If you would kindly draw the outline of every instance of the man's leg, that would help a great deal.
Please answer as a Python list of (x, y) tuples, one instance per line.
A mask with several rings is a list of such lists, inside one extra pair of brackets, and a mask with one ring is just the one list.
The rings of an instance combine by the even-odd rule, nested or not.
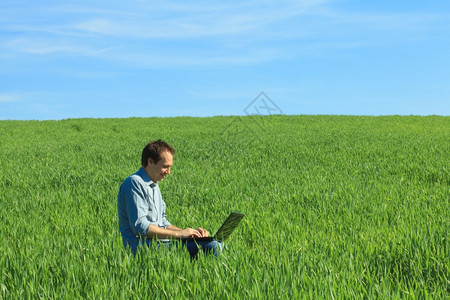
[[(212, 254), (217, 257), (218, 253), (224, 248), (223, 243), (214, 240), (212, 241), (203, 241), (182, 242), (182, 246), (186, 247), (192, 259), (196, 259), (199, 251), (199, 246), (205, 253)], [(173, 246), (178, 247), (181, 242), (179, 241), (161, 240), (157, 240), (157, 247), (166, 246), (169, 250)], [(141, 243), (144, 244), (146, 243), (149, 248), (152, 243), (152, 239), (147, 239)], [(134, 250), (132, 254), (136, 254), (136, 250)]]
[(204, 252), (210, 254), (212, 254), (217, 257), (219, 250), (220, 252), (223, 248), (223, 244), (214, 240), (212, 241), (207, 241), (209, 242), (204, 241), (200, 241), (194, 242), (196, 241), (182, 243), (186, 246), (186, 247), (190, 254), (191, 258), (192, 259), (196, 259), (199, 251), (199, 247), (201, 247)]

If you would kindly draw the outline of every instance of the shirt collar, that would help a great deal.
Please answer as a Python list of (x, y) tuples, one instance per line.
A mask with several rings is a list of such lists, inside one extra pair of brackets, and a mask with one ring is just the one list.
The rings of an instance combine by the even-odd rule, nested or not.
[(155, 188), (158, 184), (157, 182), (153, 182), (152, 180), (145, 171), (142, 167), (138, 170), (137, 175), (139, 175), (142, 179), (142, 180), (148, 184), (151, 188)]

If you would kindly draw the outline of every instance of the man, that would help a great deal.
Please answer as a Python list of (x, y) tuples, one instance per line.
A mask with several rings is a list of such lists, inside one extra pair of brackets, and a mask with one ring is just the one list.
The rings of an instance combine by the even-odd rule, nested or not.
[[(141, 162), (142, 166), (136, 173), (128, 177), (123, 183), (120, 188), (118, 196), (118, 205), (119, 227), (122, 237), (124, 247), (130, 247), (134, 255), (140, 243), (150, 245), (153, 240), (163, 244), (169, 247), (172, 246), (170, 240), (192, 237), (208, 237), (210, 232), (200, 227), (196, 229), (189, 228), (181, 229), (171, 224), (168, 220), (166, 213), (166, 205), (162, 198), (158, 183), (170, 174), (170, 169), (173, 164), (173, 158), (175, 151), (171, 146), (162, 140), (152, 141), (145, 146), (142, 152)], [(219, 243), (215, 241), (209, 242), (182, 242), (182, 246), (186, 246), (192, 258), (196, 258), (197, 254), (199, 250), (197, 245), (200, 245), (205, 252), (213, 252), (216, 256)]]

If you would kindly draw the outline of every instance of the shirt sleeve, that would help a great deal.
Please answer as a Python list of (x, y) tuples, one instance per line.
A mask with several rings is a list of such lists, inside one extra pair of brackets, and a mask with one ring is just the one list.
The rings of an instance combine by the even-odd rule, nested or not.
[(144, 187), (136, 180), (131, 179), (126, 187), (124, 191), (125, 195), (125, 199), (129, 224), (134, 234), (146, 236), (150, 225), (149, 219), (148, 221), (147, 216), (149, 209), (149, 205), (145, 198)]
[(170, 225), (172, 224), (168, 221), (168, 219), (166, 213), (166, 205), (164, 201), (162, 199), (162, 208), (163, 206), (162, 215), (162, 221), (163, 225), (165, 228)]

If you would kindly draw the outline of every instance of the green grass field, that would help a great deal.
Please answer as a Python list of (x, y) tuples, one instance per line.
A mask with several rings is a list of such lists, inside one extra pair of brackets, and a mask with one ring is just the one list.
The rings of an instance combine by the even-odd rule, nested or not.
[[(92, 299), (207, 298), (212, 299), (235, 298), (317, 298), (340, 299), (363, 298), (449, 298), (449, 272), (449, 197), (450, 117), (426, 117), (404, 116), (369, 117), (347, 116), (268, 116), (260, 117), (77, 119), (57, 121), (0, 121), (0, 215), (0, 298), (85, 298)], [(117, 193), (122, 180), (139, 169), (141, 152), (147, 141), (159, 138), (165, 140), (177, 149), (171, 175), (160, 184), (170, 222), (180, 227), (202, 226), (214, 232), (231, 210), (243, 212), (246, 216), (226, 244), (226, 249), (218, 259), (203, 255), (193, 264), (186, 250), (145, 249), (134, 256), (122, 247), (117, 218)]]

